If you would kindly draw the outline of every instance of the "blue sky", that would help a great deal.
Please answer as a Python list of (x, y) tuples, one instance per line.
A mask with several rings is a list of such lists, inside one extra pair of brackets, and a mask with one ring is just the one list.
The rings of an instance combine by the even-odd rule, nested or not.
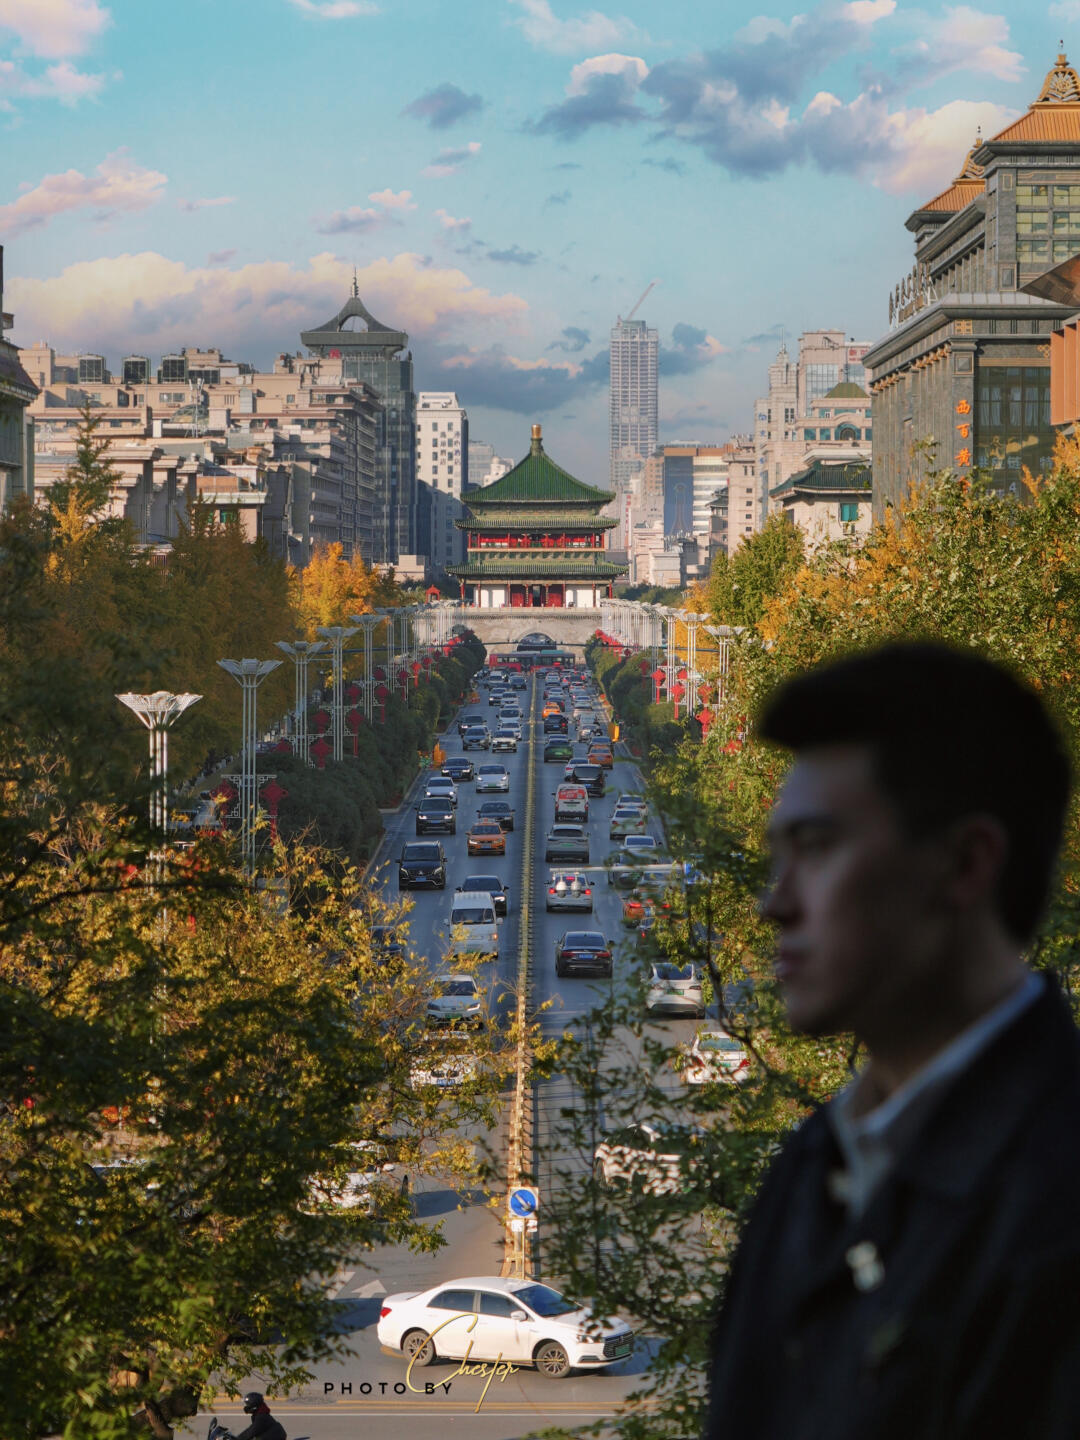
[(980, 126), (992, 134), (1035, 98), (1062, 37), (1080, 60), (1080, 3), (917, 6), (901, 0), (845, 0), (756, 6), (625, 0), (598, 11), (554, 0), (126, 0), (0, 0), (0, 243), (5, 244), (6, 308), (16, 311), (15, 341), (124, 354), (199, 344), (265, 365), (340, 306), (357, 266), (362, 294), (375, 315), (410, 332), (419, 388), (455, 388), (469, 409), (473, 433), (514, 458), (525, 452), (530, 421), (542, 419), (549, 450), (587, 479), (606, 476), (606, 349), (609, 327), (653, 279), (659, 281), (639, 315), (660, 329), (662, 438), (720, 439), (749, 425), (779, 333), (830, 325), (871, 340), (885, 329), (888, 290), (912, 263), (905, 216), (949, 182)]

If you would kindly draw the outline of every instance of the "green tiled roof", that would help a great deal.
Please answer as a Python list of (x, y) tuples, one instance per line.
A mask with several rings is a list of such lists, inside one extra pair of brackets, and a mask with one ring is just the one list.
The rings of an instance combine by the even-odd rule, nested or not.
[(625, 573), (627, 568), (605, 560), (568, 559), (557, 556), (511, 556), (458, 566), (448, 567), (449, 574), (463, 580), (527, 580), (531, 579), (553, 581), (564, 579), (609, 580)]
[(822, 398), (829, 399), (861, 399), (868, 400), (870, 397), (864, 389), (854, 382), (840, 382)]
[(538, 530), (581, 531), (586, 532), (611, 528), (618, 524), (616, 517), (583, 514), (527, 508), (512, 509), (508, 506), (504, 511), (501, 507), (497, 515), (475, 516), (454, 522), (458, 529), (480, 531), (493, 528)]
[(817, 490), (837, 492), (856, 492), (868, 495), (871, 489), (872, 473), (870, 466), (864, 463), (828, 464), (816, 461), (813, 465), (789, 478), (769, 492), (771, 497), (786, 495), (798, 490)]
[(538, 435), (532, 442), (529, 454), (504, 476), (492, 484), (470, 492), (464, 497), (467, 507), (482, 513), (484, 507), (541, 503), (578, 504), (597, 506), (606, 504), (615, 498), (613, 493), (592, 487), (576, 479), (548, 457)]

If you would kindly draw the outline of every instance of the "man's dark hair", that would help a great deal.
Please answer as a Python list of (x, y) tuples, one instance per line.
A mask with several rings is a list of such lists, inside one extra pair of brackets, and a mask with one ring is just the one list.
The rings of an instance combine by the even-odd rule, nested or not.
[(763, 737), (798, 752), (824, 745), (858, 743), (872, 748), (876, 776), (909, 834), (921, 836), (943, 829), (966, 814), (983, 813), (997, 817), (1007, 833), (1008, 849), (998, 894), (998, 910), (1009, 932), (1021, 942), (1032, 938), (1045, 905), (1059, 847), (1070, 784), (1070, 765), (1059, 732), (1035, 692), (1002, 667), (972, 652), (955, 651), (935, 643), (893, 644), (828, 663), (783, 684), (766, 702), (759, 727)]

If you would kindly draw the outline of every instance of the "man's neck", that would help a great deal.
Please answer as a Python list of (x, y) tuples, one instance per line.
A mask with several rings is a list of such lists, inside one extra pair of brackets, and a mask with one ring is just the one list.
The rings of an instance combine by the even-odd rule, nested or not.
[(869, 1058), (861, 1074), (855, 1109), (857, 1114), (864, 1114), (877, 1107), (916, 1075), (959, 1036), (1013, 994), (1024, 982), (1027, 972), (1018, 955), (1011, 953), (979, 975), (976, 984), (951, 990), (944, 986), (932, 1004), (913, 1008), (909, 1014), (893, 1016), (902, 1023), (879, 1028), (877, 1034), (863, 1036)]

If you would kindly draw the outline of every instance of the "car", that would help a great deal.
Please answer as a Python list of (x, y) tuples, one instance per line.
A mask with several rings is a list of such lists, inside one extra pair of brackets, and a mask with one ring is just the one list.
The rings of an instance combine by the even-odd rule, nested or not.
[(523, 691), (527, 689), (527, 681), (526, 677), (523, 673), (517, 672), (510, 676), (510, 684), (512, 689), (516, 691)]
[(702, 985), (698, 967), (693, 963), (682, 964), (666, 961), (656, 961), (651, 965), (646, 998), (646, 1012), (651, 1015), (663, 1014), (686, 1015), (703, 1018), (706, 1013)]
[(480, 805), (477, 812), (478, 819), (495, 819), (505, 831), (513, 831), (515, 827), (515, 811), (508, 801), (487, 801)]
[(465, 877), (464, 881), (457, 888), (458, 892), (477, 892), (490, 894), (494, 902), (496, 917), (506, 916), (508, 912), (508, 893), (504, 880), (493, 874), (472, 874)]
[(499, 952), (499, 934), (494, 897), (490, 892), (476, 891), (455, 891), (449, 919), (450, 936), (448, 954), (478, 956), (482, 959), (497, 959)]
[(590, 859), (589, 836), (588, 831), (580, 825), (557, 823), (546, 833), (544, 862), (565, 861), (577, 861), (588, 865)]
[(501, 752), (516, 753), (518, 747), (519, 735), (516, 727), (500, 727), (492, 738), (490, 746), (492, 753)]
[(446, 856), (441, 842), (406, 842), (402, 847), (398, 863), (398, 880), (399, 890), (413, 889), (422, 887), (440, 889), (446, 889)]
[(382, 1297), (376, 1335), (381, 1346), (400, 1352), (412, 1367), (427, 1366), (437, 1359), (510, 1362), (519, 1366), (532, 1365), (548, 1379), (565, 1379), (575, 1368), (596, 1370), (629, 1358), (633, 1350), (633, 1330), (619, 1319), (602, 1324), (594, 1320), (591, 1310), (548, 1286), (529, 1278), (480, 1276), (449, 1280), (423, 1291), (398, 1292)]
[(371, 948), (373, 957), (381, 961), (387, 962), (403, 958), (406, 952), (402, 937), (401, 927), (393, 924), (380, 923), (371, 926)]
[(646, 834), (632, 833), (624, 836), (620, 847), (609, 856), (607, 864), (609, 885), (637, 885), (646, 866), (661, 863), (662, 852), (656, 837)]
[(649, 822), (647, 808), (617, 803), (610, 818), (609, 825), (609, 840), (623, 840), (626, 836), (645, 833), (645, 828)]
[(477, 1074), (477, 1061), (469, 1040), (452, 1032), (433, 1036), (418, 1052), (410, 1067), (410, 1084), (415, 1088), (451, 1089), (460, 1086)]
[(555, 943), (555, 972), (558, 977), (579, 973), (588, 973), (610, 978), (613, 972), (612, 948), (610, 943), (599, 931), (566, 931)]
[(570, 821), (583, 824), (588, 821), (589, 813), (588, 792), (583, 785), (565, 782), (556, 788), (554, 795), (554, 817), (556, 821)]
[(466, 730), (477, 726), (486, 727), (486, 719), (482, 712), (476, 711), (471, 711), (463, 714), (459, 719), (457, 725), (459, 736), (463, 737)]
[(332, 1147), (329, 1172), (314, 1178), (310, 1181), (305, 1211), (312, 1214), (321, 1210), (362, 1209), (370, 1215), (375, 1212), (381, 1193), (389, 1198), (402, 1193), (400, 1183), (391, 1185), (388, 1180), (395, 1168), (385, 1145), (375, 1141), (357, 1141)]
[(500, 708), (497, 719), (501, 722), (507, 722), (520, 723), (523, 717), (520, 705), (515, 700), (507, 704), (505, 702)]
[(606, 792), (606, 784), (603, 769), (598, 765), (578, 760), (574, 761), (566, 767), (565, 779), (584, 785), (592, 797), (602, 797)]
[(489, 749), (491, 744), (491, 738), (486, 726), (472, 726), (465, 730), (462, 736), (462, 745), (464, 751), (475, 748)]
[(594, 1151), (594, 1176), (603, 1187), (626, 1185), (652, 1195), (678, 1194), (685, 1186), (687, 1171), (693, 1168), (693, 1158), (688, 1152), (698, 1138), (695, 1132), (675, 1129), (666, 1132), (657, 1125), (645, 1122), (625, 1126), (601, 1141)]
[(448, 757), (441, 766), (441, 773), (454, 780), (455, 784), (474, 779), (474, 762), (465, 755)]
[(505, 696), (508, 692), (502, 687), (496, 687), (492, 686), (488, 696), (488, 707), (501, 705)]
[(553, 713), (543, 719), (543, 731), (544, 735), (559, 734), (567, 735), (568, 731), (568, 720), (563, 714)]
[(602, 745), (592, 742), (589, 747), (587, 754), (587, 763), (598, 765), (605, 769), (612, 769), (614, 762), (613, 752), (610, 745)]
[(486, 793), (507, 793), (509, 789), (509, 776), (503, 764), (483, 764), (477, 767), (475, 783), (477, 794)]
[(750, 1057), (743, 1045), (721, 1029), (702, 1029), (695, 1036), (692, 1042), (676, 1051), (673, 1062), (676, 1071), (687, 1085), (718, 1084), (742, 1084), (748, 1080), (751, 1072)]
[(414, 808), (416, 813), (415, 832), (418, 836), (434, 830), (456, 834), (456, 813), (450, 799), (444, 796), (426, 796)]
[(650, 928), (657, 912), (668, 914), (671, 908), (670, 901), (664, 897), (664, 884), (655, 884), (643, 879), (624, 901), (622, 908), (622, 923), (628, 928), (643, 927)]
[(458, 801), (458, 794), (456, 785), (452, 778), (439, 775), (434, 775), (429, 777), (425, 783), (425, 797), (443, 795), (450, 800), (452, 805), (456, 808)]
[(564, 713), (565, 704), (561, 697), (552, 696), (545, 699), (541, 714), (542, 721)]
[(583, 872), (576, 870), (553, 870), (549, 878), (545, 902), (547, 911), (572, 911), (593, 912), (593, 888), (588, 876)]
[(477, 854), (493, 854), (506, 855), (506, 835), (498, 821), (477, 820), (469, 829), (466, 836), (467, 844), (467, 854), (471, 856)]
[(550, 739), (544, 744), (543, 759), (545, 763), (555, 761), (561, 762), (571, 760), (573, 756), (573, 746), (566, 738)]
[(483, 1028), (485, 1023), (483, 997), (474, 977), (470, 974), (450, 971), (436, 975), (432, 981), (434, 992), (426, 1004), (426, 1022), (429, 1027)]

